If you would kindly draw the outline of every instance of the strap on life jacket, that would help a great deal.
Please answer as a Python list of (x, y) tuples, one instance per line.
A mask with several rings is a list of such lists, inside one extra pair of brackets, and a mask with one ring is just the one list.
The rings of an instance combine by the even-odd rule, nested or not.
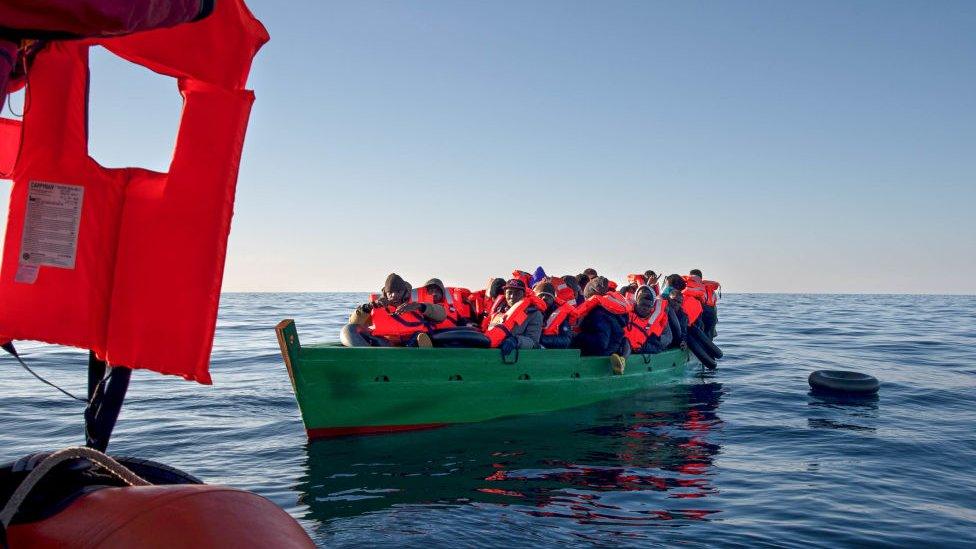
[(430, 327), (429, 323), (424, 319), (423, 315), (415, 311), (404, 313), (398, 315), (383, 307), (376, 307), (371, 311), (372, 325), (372, 334), (377, 337), (398, 338), (408, 337), (415, 333), (428, 331)]
[(668, 317), (667, 312), (668, 303), (665, 299), (657, 298), (655, 300), (655, 305), (649, 318), (650, 330), (652, 334), (659, 336), (662, 334), (668, 322)]
[(543, 328), (543, 335), (549, 335), (551, 336), (558, 335), (560, 328), (564, 321), (569, 320), (572, 325), (575, 320), (575, 308), (569, 303), (563, 303), (554, 310), (550, 315)]
[(500, 321), (494, 321), (489, 325), (486, 335), (489, 339), (492, 348), (497, 348), (506, 337), (510, 336), (515, 328), (526, 321), (529, 313), (533, 310), (545, 310), (545, 303), (535, 295), (527, 294), (524, 298), (514, 305), (509, 310), (502, 314)]
[(576, 309), (578, 319), (581, 319), (588, 315), (595, 307), (599, 306), (613, 314), (626, 314), (630, 308), (626, 298), (616, 292), (610, 292), (605, 295), (596, 295), (589, 298)]
[(643, 347), (651, 332), (650, 325), (650, 318), (641, 318), (635, 312), (630, 312), (628, 316), (628, 323), (624, 329), (624, 334), (626, 338), (630, 343), (632, 349), (636, 351)]

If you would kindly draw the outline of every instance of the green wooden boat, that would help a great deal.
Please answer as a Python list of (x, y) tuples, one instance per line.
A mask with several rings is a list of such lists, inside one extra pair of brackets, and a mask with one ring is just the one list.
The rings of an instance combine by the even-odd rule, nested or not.
[(690, 353), (677, 349), (651, 355), (636, 354), (629, 357), (624, 375), (613, 375), (607, 357), (581, 357), (578, 350), (523, 350), (504, 359), (497, 349), (343, 347), (337, 343), (302, 347), (293, 320), (284, 320), (275, 327), (283, 358), (293, 385), (309, 438), (389, 432), (438, 427), (453, 423), (468, 423), (515, 415), (555, 411), (612, 399), (648, 388), (683, 379)]

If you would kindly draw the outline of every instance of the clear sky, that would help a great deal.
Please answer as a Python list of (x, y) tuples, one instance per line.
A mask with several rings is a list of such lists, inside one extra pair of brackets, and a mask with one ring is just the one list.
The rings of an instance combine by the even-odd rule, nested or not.
[[(976, 103), (976, 2), (473, 2), (351, 2), (250, 0), (251, 9), (267, 26), (273, 39), (258, 56), (249, 85), (257, 94), (243, 159), (224, 284), (226, 291), (374, 290), (391, 270), (416, 283), (435, 275), (452, 284), (482, 287), (487, 277), (542, 265), (556, 274), (576, 273), (589, 265), (614, 278), (645, 269), (683, 273), (696, 266), (730, 291), (975, 293), (976, 285)], [(166, 169), (180, 107), (174, 81), (132, 67), (99, 50), (92, 55), (91, 154), (105, 165)], [(4, 224), (8, 184), (4, 182), (1, 219)]]

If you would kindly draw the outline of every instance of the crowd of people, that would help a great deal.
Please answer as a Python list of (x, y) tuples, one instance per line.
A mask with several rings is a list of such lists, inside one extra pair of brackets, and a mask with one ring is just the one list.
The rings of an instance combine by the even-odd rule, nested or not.
[(549, 276), (540, 268), (533, 274), (519, 270), (513, 271), (511, 279), (491, 278), (484, 289), (473, 291), (465, 288), (445, 286), (440, 279), (433, 278), (416, 288), (394, 272), (388, 276), (380, 293), (355, 309), (340, 336), (346, 346), (473, 347), (501, 348), (503, 355), (518, 349), (579, 349), (582, 356), (608, 356), (613, 373), (622, 374), (630, 353), (651, 354), (678, 347), (690, 349), (706, 367), (714, 368), (722, 353), (712, 342), (716, 332), (719, 283), (704, 279), (700, 269), (692, 269), (688, 275), (671, 274), (661, 279), (653, 270), (628, 275), (626, 285), (620, 286), (588, 267), (580, 275)]

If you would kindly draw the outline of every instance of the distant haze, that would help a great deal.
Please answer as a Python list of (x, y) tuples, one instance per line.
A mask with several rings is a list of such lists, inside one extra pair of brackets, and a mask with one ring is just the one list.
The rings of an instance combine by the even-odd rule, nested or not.
[[(615, 279), (646, 269), (685, 273), (696, 266), (734, 292), (976, 293), (976, 12), (976, 2), (435, 2), (283, 2), (250, 0), (249, 4), (273, 38), (257, 57), (249, 85), (257, 94), (245, 148), (224, 283), (225, 291), (375, 291), (390, 270), (417, 284), (434, 275), (448, 283), (482, 288), (487, 278), (541, 265), (554, 274), (577, 273), (589, 265)], [(181, 104), (175, 83), (97, 50), (92, 52), (90, 153), (104, 165), (167, 169)], [(9, 183), (1, 184), (0, 221), (5, 227)]]

